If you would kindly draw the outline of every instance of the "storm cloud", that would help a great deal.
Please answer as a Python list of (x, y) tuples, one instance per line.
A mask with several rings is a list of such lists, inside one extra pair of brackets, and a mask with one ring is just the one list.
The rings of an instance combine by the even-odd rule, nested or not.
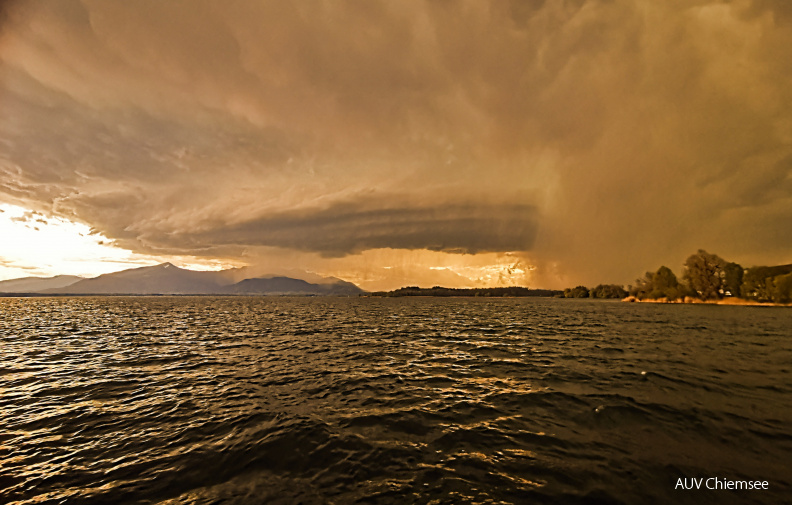
[[(531, 249), (536, 234), (536, 225), (532, 218), (535, 209), (527, 205), (488, 205), (480, 203), (421, 205), (397, 207), (370, 200), (359, 202), (347, 202), (324, 208), (272, 215), (234, 225), (220, 227), (191, 238), (200, 240), (213, 241), (222, 245), (247, 244), (279, 247), (319, 253), (326, 256), (339, 256), (379, 248), (424, 249), (432, 251), (473, 254), (485, 252), (522, 251)], [(182, 242), (188, 238), (176, 235), (176, 242)]]
[(119, 2), (58, 0), (7, 3), (0, 18), (0, 200), (82, 222), (133, 251), (244, 258), (273, 248), (335, 258), (383, 248), (475, 254), (520, 251), (526, 262), (571, 282), (626, 282), (663, 262), (673, 267), (700, 247), (745, 264), (792, 262), (792, 86), (792, 11), (784, 1), (674, 1), (356, 2)]

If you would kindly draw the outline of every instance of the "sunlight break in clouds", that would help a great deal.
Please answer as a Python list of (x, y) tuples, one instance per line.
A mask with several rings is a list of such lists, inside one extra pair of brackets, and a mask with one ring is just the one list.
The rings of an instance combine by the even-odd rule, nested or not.
[(537, 267), (528, 263), (523, 254), (510, 252), (503, 253), (455, 254), (432, 251), (396, 251), (388, 249), (373, 249), (353, 256), (323, 261), (315, 269), (331, 276), (347, 279), (364, 289), (373, 291), (390, 290), (409, 285), (415, 285), (427, 288), (439, 285), (454, 288), (471, 288), (516, 286), (539, 287), (549, 283), (563, 285), (563, 279), (537, 271)]
[(231, 266), (217, 261), (186, 261), (182, 258), (159, 258), (138, 254), (116, 247), (110, 240), (98, 233), (92, 233), (88, 226), (57, 217), (46, 217), (42, 214), (12, 205), (0, 204), (0, 280), (31, 276), (43, 277), (63, 274), (90, 277), (129, 268), (154, 265), (168, 260), (194, 270), (214, 270)]

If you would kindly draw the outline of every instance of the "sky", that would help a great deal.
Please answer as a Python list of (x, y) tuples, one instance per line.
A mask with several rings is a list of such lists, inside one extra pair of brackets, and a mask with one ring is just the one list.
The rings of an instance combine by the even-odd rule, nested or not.
[(568, 287), (576, 284), (627, 283), (664, 264), (679, 273), (685, 258), (702, 248), (743, 265), (792, 263), (792, 3), (785, 0), (683, 1), (606, 0), (518, 1), (199, 1), (0, 1), (0, 278), (67, 273), (89, 275), (167, 260), (193, 269), (251, 265), (262, 272), (295, 269), (344, 278), (367, 289), (391, 289), (405, 285)]

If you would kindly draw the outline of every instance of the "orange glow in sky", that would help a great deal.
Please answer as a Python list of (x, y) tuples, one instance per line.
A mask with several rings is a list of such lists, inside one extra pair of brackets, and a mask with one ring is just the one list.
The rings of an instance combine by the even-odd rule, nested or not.
[(14, 205), (0, 203), (0, 280), (32, 276), (44, 277), (64, 274), (91, 277), (130, 268), (153, 265), (167, 261), (195, 270), (217, 270), (234, 266), (221, 261), (178, 257), (161, 257), (134, 253), (114, 245), (113, 241), (98, 233), (93, 233), (88, 226), (58, 217), (51, 217)]

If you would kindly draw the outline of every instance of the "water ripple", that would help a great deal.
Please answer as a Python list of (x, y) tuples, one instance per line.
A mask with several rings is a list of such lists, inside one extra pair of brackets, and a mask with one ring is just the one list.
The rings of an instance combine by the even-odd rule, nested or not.
[[(327, 299), (219, 297), (0, 298), (0, 501), (13, 504), (68, 503), (702, 503), (780, 503), (789, 496), (792, 443), (792, 311), (736, 307), (655, 306), (588, 301), (511, 299)], [(769, 481), (772, 489), (762, 494), (687, 494), (673, 491), (676, 478), (706, 476)]]

